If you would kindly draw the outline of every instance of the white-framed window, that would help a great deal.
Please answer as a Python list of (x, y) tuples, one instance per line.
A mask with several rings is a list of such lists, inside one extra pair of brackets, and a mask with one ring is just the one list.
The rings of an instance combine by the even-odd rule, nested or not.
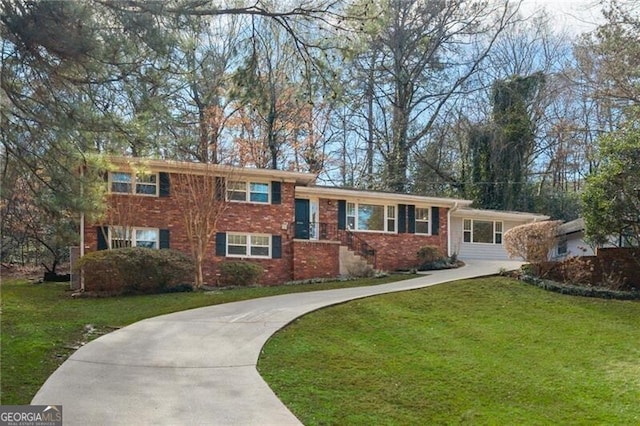
[(463, 241), (466, 243), (502, 244), (503, 224), (501, 221), (492, 221), (469, 219), (463, 219)]
[(430, 234), (429, 224), (430, 220), (430, 208), (426, 207), (415, 207), (415, 234)]
[(268, 204), (270, 201), (270, 183), (259, 182), (229, 181), (227, 184), (227, 198), (229, 201), (244, 202), (263, 203)]
[(111, 193), (144, 195), (149, 196), (158, 196), (159, 187), (158, 182), (158, 173), (143, 173), (121, 172), (109, 172), (109, 189)]
[(346, 220), (347, 228), (352, 230), (363, 231), (388, 232), (396, 232), (396, 207), (393, 205), (382, 205), (366, 203), (356, 203), (348, 202), (346, 206)]
[(269, 258), (271, 257), (271, 235), (255, 234), (249, 234), (227, 233), (227, 256), (232, 257), (246, 257)]
[(108, 240), (111, 248), (140, 247), (155, 249), (159, 249), (159, 229), (155, 228), (128, 227), (114, 226), (110, 226)]
[(391, 205), (387, 206), (387, 231), (390, 232), (395, 232), (396, 230), (396, 208), (394, 205)]
[(348, 201), (346, 210), (347, 210), (346, 216), (347, 220), (347, 228), (351, 230), (354, 230), (356, 225), (355, 226), (356, 220), (356, 204), (354, 203), (349, 202)]

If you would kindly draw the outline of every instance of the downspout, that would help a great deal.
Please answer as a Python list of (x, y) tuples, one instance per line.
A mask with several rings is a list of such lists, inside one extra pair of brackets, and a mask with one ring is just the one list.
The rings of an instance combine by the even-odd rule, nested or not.
[(453, 253), (452, 252), (452, 245), (451, 224), (451, 213), (452, 213), (458, 209), (459, 205), (458, 201), (455, 201), (453, 207), (448, 210), (447, 215), (447, 226), (448, 252), (448, 256), (451, 257)]
[[(84, 257), (85, 253), (85, 215), (84, 210), (81, 210), (80, 219), (80, 241), (79, 256), (80, 258)], [(81, 176), (80, 185), (80, 195), (82, 201), (84, 197), (84, 185), (83, 181), (84, 177), (84, 164), (80, 170), (80, 178)], [(85, 292), (84, 272), (83, 268), (80, 271), (80, 291)]]

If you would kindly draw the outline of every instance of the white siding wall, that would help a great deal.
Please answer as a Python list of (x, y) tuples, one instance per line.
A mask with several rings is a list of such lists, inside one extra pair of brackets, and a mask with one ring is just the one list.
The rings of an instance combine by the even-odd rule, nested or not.
[(577, 232), (566, 236), (567, 242), (567, 253), (564, 255), (558, 255), (557, 251), (558, 247), (554, 247), (554, 251), (551, 254), (551, 258), (555, 260), (559, 260), (570, 257), (579, 256), (591, 256), (595, 255), (593, 248), (584, 241), (584, 232)]
[[(451, 238), (452, 252), (457, 253), (459, 258), (463, 260), (465, 259), (510, 260), (503, 244), (467, 243), (463, 243), (463, 218), (455, 217), (451, 217)], [(527, 222), (503, 221), (503, 235), (508, 230), (516, 226), (526, 223)], [(477, 219), (480, 220), (491, 220), (485, 218)], [(467, 218), (473, 219), (471, 216)]]

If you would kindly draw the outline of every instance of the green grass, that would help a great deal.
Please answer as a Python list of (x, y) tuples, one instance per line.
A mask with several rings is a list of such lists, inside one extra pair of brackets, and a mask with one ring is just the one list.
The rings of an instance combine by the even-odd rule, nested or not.
[(321, 425), (501, 424), (640, 424), (640, 302), (603, 300), (568, 296), (551, 293), (507, 278), (491, 277), (359, 300), (315, 312), (301, 318), (276, 334), (266, 345), (259, 362), (260, 372), (277, 394), (305, 425)]
[[(2, 308), (0, 342), (1, 357), (0, 368), (0, 404), (28, 404), (37, 391), (48, 377), (74, 350), (81, 342), (89, 340), (107, 332), (143, 319), (168, 313), (223, 303), (281, 294), (387, 283), (413, 277), (406, 275), (394, 275), (385, 278), (302, 285), (242, 288), (209, 292), (180, 293), (144, 296), (91, 299), (71, 299), (67, 284), (33, 284), (18, 280), (3, 280), (0, 288), (2, 298), (0, 304)], [(85, 328), (89, 323), (98, 331), (91, 335), (86, 335)]]

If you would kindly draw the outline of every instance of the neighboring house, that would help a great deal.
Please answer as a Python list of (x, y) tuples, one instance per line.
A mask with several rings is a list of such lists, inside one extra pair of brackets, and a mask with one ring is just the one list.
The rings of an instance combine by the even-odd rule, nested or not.
[(593, 247), (585, 242), (585, 223), (583, 218), (579, 218), (572, 221), (566, 222), (558, 227), (558, 232), (557, 243), (553, 253), (551, 253), (551, 258), (554, 260), (561, 260), (575, 256), (591, 256), (595, 255)]
[(583, 218), (579, 218), (572, 221), (567, 222), (559, 226), (556, 246), (551, 254), (552, 260), (561, 260), (575, 256), (593, 256), (597, 254), (598, 248), (621, 248), (636, 247), (638, 244), (633, 236), (622, 234), (609, 236), (606, 242), (595, 247), (585, 241), (585, 234), (586, 226)]
[[(259, 263), (264, 269), (263, 284), (274, 284), (286, 281), (322, 277), (334, 277), (347, 272), (347, 266), (358, 259), (381, 271), (416, 267), (416, 253), (421, 246), (436, 245), (444, 255), (458, 254), (461, 258), (508, 259), (502, 243), (502, 234), (513, 226), (549, 218), (545, 216), (525, 213), (470, 209), (471, 201), (454, 199), (347, 189), (315, 185), (315, 175), (306, 173), (206, 165), (195, 163), (117, 157), (110, 159), (114, 169), (107, 176), (110, 206), (123, 211), (120, 220), (113, 219), (113, 223), (89, 224), (84, 228), (85, 249), (89, 251), (125, 246), (141, 246), (153, 248), (170, 248), (191, 253), (179, 202), (175, 196), (177, 176), (181, 174), (201, 174), (212, 168), (220, 180), (224, 179), (224, 196), (229, 205), (218, 222), (215, 235), (208, 250), (210, 260), (205, 266), (205, 282), (216, 282), (216, 266), (220, 261), (241, 259)], [(129, 212), (125, 230), (122, 218)]]

